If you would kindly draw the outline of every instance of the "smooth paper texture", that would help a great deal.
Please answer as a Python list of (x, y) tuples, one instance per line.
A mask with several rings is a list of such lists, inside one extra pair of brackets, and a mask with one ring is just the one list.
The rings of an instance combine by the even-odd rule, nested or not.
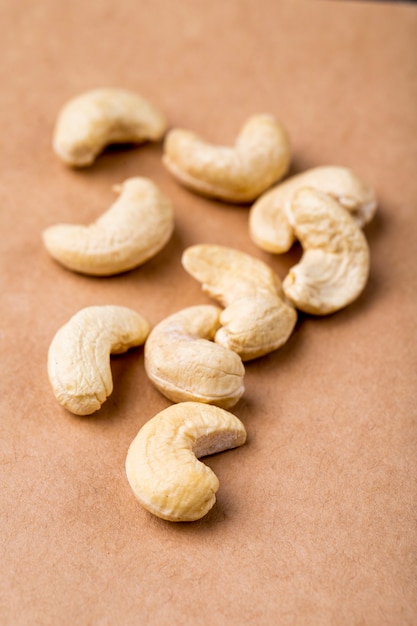
[[(408, 3), (266, 0), (191, 1), (75, 0), (33, 2), (0, 0), (0, 233), (0, 324), (1, 344), (0, 411), (0, 621), (3, 626), (97, 626), (258, 624), (395, 626), (417, 624), (416, 545), (416, 264), (417, 8)], [(133, 307), (154, 325), (173, 312), (195, 304), (215, 304), (180, 264), (184, 248), (202, 242), (233, 246), (268, 263), (283, 278), (302, 253), (298, 245), (282, 257), (261, 251), (248, 236), (248, 206), (234, 206), (201, 198), (179, 185), (162, 165), (162, 143), (108, 149), (90, 169), (70, 170), (52, 151), (52, 133), (59, 110), (71, 97), (101, 86), (118, 86), (138, 92), (164, 111), (170, 126), (190, 129), (215, 144), (231, 145), (245, 120), (254, 113), (267, 112), (282, 120), (292, 140), (292, 174), (320, 165), (349, 166), (376, 188), (379, 211), (364, 231), (371, 250), (371, 274), (364, 292), (354, 304), (323, 319), (301, 314), (294, 332), (285, 347), (246, 365), (245, 394), (232, 411), (245, 424), (249, 438), (243, 447), (205, 459), (221, 481), (215, 506), (201, 521), (187, 524), (164, 522), (144, 510), (133, 496), (123, 469), (128, 447), (142, 425), (170, 403), (153, 387), (144, 370), (143, 347), (111, 359), (114, 391), (96, 414), (81, 419), (57, 405), (46, 373), (47, 351), (54, 334), (77, 310), (90, 305), (115, 304)], [(175, 232), (164, 250), (141, 267), (112, 278), (94, 278), (70, 272), (51, 259), (42, 243), (42, 230), (60, 222), (90, 224), (116, 200), (112, 186), (136, 175), (149, 177), (171, 198), (175, 213)]]

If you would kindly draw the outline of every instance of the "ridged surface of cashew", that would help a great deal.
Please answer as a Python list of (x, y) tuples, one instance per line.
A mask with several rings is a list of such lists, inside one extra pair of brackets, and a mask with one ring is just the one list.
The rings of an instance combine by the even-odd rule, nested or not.
[(127, 307), (112, 305), (86, 307), (78, 312), (63, 326), (58, 330), (51, 343), (48, 354), (48, 374), (54, 394), (58, 402), (72, 413), (79, 415), (88, 415), (98, 410), (113, 390), (113, 384), (110, 365), (110, 354), (119, 354), (144, 343), (149, 333), (150, 327), (147, 321), (137, 312)]
[(65, 104), (59, 113), (54, 130), (53, 139), (53, 148), (57, 155), (70, 166), (77, 167), (84, 167), (92, 164), (98, 155), (109, 145), (119, 143), (141, 143), (149, 140), (156, 141), (162, 139), (167, 127), (167, 122), (164, 115), (149, 101), (137, 94), (124, 89), (112, 88), (102, 88), (89, 91), (74, 98)]
[(100, 276), (111, 275), (132, 269), (142, 264), (154, 256), (166, 245), (172, 234), (174, 226), (174, 217), (171, 203), (152, 181), (145, 178), (135, 177), (126, 180), (114, 189), (121, 193), (115, 203), (90, 226), (66, 224), (60, 224), (49, 227), (43, 233), (44, 244), (51, 256), (67, 268), (84, 274)]
[(362, 227), (371, 220), (375, 213), (377, 204), (374, 190), (369, 185), (350, 169), (337, 166), (324, 166), (311, 169), (291, 177), (277, 185), (262, 195), (251, 207), (249, 217), (249, 229), (251, 238), (260, 248), (273, 253), (283, 253), (290, 249), (295, 239), (294, 231), (288, 219), (287, 209), (295, 192), (302, 187), (310, 187), (326, 193), (338, 201), (343, 208), (350, 212), (357, 224)]
[(263, 262), (241, 251), (224, 246), (209, 244), (197, 244), (186, 249), (183, 254), (182, 261), (184, 268), (202, 284), (202, 288), (206, 293), (220, 302), (225, 308), (220, 317), (221, 327), (216, 331), (215, 342), (237, 353), (245, 361), (262, 356), (280, 347), (287, 341), (293, 330), (297, 319), (297, 314), (293, 306), (285, 301), (280, 279), (274, 271)]
[(369, 249), (365, 236), (348, 212), (343, 209), (338, 202), (326, 194), (311, 188), (301, 188), (293, 197), (289, 214), (297, 237), (303, 248), (303, 254), (299, 263), (291, 268), (283, 283), (283, 289), (288, 299), (300, 310), (317, 315), (329, 314), (346, 306), (357, 298), (364, 289), (369, 275), (370, 261)]
[(195, 134), (183, 129), (172, 129), (165, 138), (163, 162), (167, 168), (183, 185), (200, 194), (234, 203), (242, 203), (251, 202), (286, 174), (290, 164), (290, 146), (287, 134), (281, 124), (272, 115), (260, 114), (249, 118), (242, 128), (233, 147), (217, 146), (205, 142)]
[(215, 334), (220, 325), (219, 319), (222, 309), (209, 305), (188, 307), (171, 315), (163, 320), (152, 329), (145, 345), (145, 369), (151, 381), (159, 391), (173, 402), (194, 401), (216, 405), (223, 408), (229, 408), (236, 404), (244, 392), (243, 380), (245, 371), (241, 360), (237, 354), (213, 342)]
[(230, 413), (218, 407), (205, 405), (197, 402), (185, 402), (171, 406), (157, 414), (143, 426), (129, 447), (126, 462), (126, 472), (129, 483), (135, 496), (145, 509), (163, 519), (176, 522), (194, 521), (203, 517), (214, 505), (219, 487), (219, 480), (212, 470), (197, 458), (217, 453), (243, 445), (246, 440), (246, 431), (240, 420)]

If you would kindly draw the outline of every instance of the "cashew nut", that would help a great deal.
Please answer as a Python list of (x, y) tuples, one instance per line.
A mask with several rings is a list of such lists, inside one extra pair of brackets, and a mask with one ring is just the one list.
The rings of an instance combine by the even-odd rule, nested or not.
[(358, 225), (363, 226), (371, 220), (375, 212), (377, 205), (374, 190), (351, 170), (345, 167), (331, 166), (323, 166), (314, 168), (289, 178), (268, 191), (259, 198), (251, 208), (249, 216), (249, 229), (251, 238), (260, 248), (273, 253), (282, 253), (290, 249), (294, 241), (294, 232), (286, 213), (295, 192), (302, 187), (311, 187), (328, 194), (338, 201), (343, 208), (349, 211)]
[(53, 391), (58, 402), (72, 413), (79, 415), (87, 415), (97, 411), (112, 392), (113, 386), (110, 364), (110, 353), (119, 354), (144, 343), (150, 329), (148, 322), (138, 313), (126, 307), (108, 305), (106, 306), (93, 306), (82, 309), (58, 330), (51, 343), (48, 354), (48, 372)]
[(215, 342), (237, 353), (245, 361), (264, 355), (283, 345), (292, 333), (297, 319), (297, 314), (293, 306), (284, 302), (280, 279), (265, 263), (243, 252), (220, 245), (200, 244), (189, 247), (185, 250), (182, 257), (183, 266), (191, 275), (202, 283), (203, 290), (226, 307), (220, 317), (221, 328), (216, 331)]
[(69, 269), (86, 274), (100, 276), (116, 274), (137, 267), (155, 255), (163, 248), (171, 236), (174, 226), (173, 210), (170, 202), (154, 183), (145, 178), (136, 177), (128, 179), (113, 189), (121, 194), (114, 204), (92, 224), (88, 226), (65, 224), (54, 225), (43, 232), (43, 239), (45, 246), (52, 257)]
[(279, 179), (283, 177), (289, 168), (290, 160), (290, 146), (286, 131), (272, 115), (260, 114), (249, 118), (239, 133), (234, 147), (216, 146), (207, 143), (191, 132), (181, 129), (172, 129), (165, 138), (163, 162), (167, 168), (182, 184), (200, 194), (236, 203), (243, 203), (252, 201)]
[(192, 401), (213, 404), (225, 408), (229, 408), (236, 404), (244, 392), (243, 378), (245, 371), (241, 360), (238, 355), (212, 341), (220, 323), (219, 319), (221, 311), (218, 307), (206, 305), (188, 307), (164, 319), (152, 329), (145, 345), (145, 369), (151, 381), (160, 392), (173, 402)]
[(243, 445), (246, 440), (246, 431), (240, 420), (230, 413), (218, 407), (205, 405), (197, 402), (185, 402), (171, 406), (157, 414), (143, 426), (129, 447), (126, 460), (126, 470), (127, 478), (135, 496), (144, 508), (162, 519), (179, 522), (194, 521), (203, 517), (214, 505), (219, 485), (218, 478), (208, 466), (197, 459)]
[(368, 278), (370, 265), (370, 257), (368, 245), (364, 235), (349, 213), (342, 208), (339, 203), (328, 195), (312, 188), (302, 188), (294, 194), (289, 213), (295, 233), (303, 248), (303, 254), (299, 263), (291, 268), (283, 283), (283, 289), (288, 299), (299, 309), (305, 312), (320, 315), (329, 314), (344, 307), (356, 299), (364, 288)]
[(58, 116), (53, 135), (53, 148), (57, 155), (70, 166), (77, 167), (84, 167), (90, 165), (107, 145), (119, 143), (141, 143), (149, 140), (156, 141), (162, 138), (167, 128), (166, 118), (148, 101), (139, 95), (123, 89), (113, 88), (102, 88), (86, 92), (72, 99), (63, 107)]

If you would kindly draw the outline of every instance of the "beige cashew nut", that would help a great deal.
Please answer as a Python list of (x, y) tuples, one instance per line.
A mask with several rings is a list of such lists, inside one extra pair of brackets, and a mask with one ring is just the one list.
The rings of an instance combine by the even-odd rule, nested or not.
[(234, 147), (216, 146), (205, 142), (192, 132), (182, 129), (173, 129), (167, 134), (164, 144), (163, 163), (175, 178), (185, 186), (200, 194), (234, 203), (244, 203), (252, 201), (273, 184), (285, 175), (290, 165), (290, 146), (287, 134), (281, 124), (272, 115), (260, 114), (249, 118), (240, 131)]
[(302, 188), (294, 195), (289, 213), (295, 233), (303, 248), (303, 254), (299, 263), (291, 268), (283, 283), (283, 289), (288, 299), (300, 310), (317, 315), (325, 315), (341, 309), (356, 299), (364, 289), (369, 275), (370, 261), (369, 249), (365, 236), (348, 212), (343, 209), (338, 202), (326, 194), (311, 188)]
[(174, 227), (173, 209), (169, 200), (152, 181), (146, 178), (134, 177), (127, 180), (113, 189), (121, 194), (114, 204), (90, 226), (66, 224), (53, 225), (43, 232), (44, 245), (52, 257), (67, 268), (84, 274), (100, 276), (112, 275), (132, 269), (142, 264), (157, 254), (166, 244), (170, 238)]
[(220, 408), (195, 402), (185, 402), (171, 406), (157, 414), (143, 426), (129, 447), (126, 459), (126, 470), (127, 478), (135, 496), (144, 508), (162, 519), (178, 522), (194, 521), (203, 517), (214, 505), (219, 487), (219, 480), (212, 470), (197, 459), (204, 456), (214, 454), (243, 445), (246, 440), (246, 431), (240, 420), (230, 413)]
[(243, 380), (245, 371), (241, 360), (238, 355), (212, 341), (219, 326), (221, 309), (210, 305), (188, 307), (171, 315), (163, 320), (152, 329), (145, 345), (145, 368), (149, 378), (158, 390), (173, 402), (194, 401), (216, 405), (226, 409), (236, 404), (244, 392)]
[(92, 164), (98, 155), (110, 144), (123, 143), (141, 143), (149, 140), (154, 141), (160, 140), (166, 131), (167, 125), (165, 117), (156, 107), (143, 97), (127, 90), (115, 88), (101, 88), (86, 92), (72, 99), (64, 105), (58, 115), (53, 134), (53, 147), (56, 154), (69, 165), (75, 167), (84, 167)]
[(357, 224), (362, 227), (371, 220), (375, 213), (377, 205), (374, 190), (352, 170), (344, 167), (334, 166), (322, 166), (311, 169), (287, 179), (262, 195), (251, 207), (249, 215), (249, 230), (251, 238), (260, 248), (273, 253), (283, 253), (290, 249), (296, 236), (287, 216), (287, 209), (290, 205), (295, 192), (303, 187), (310, 187), (326, 193), (338, 201), (343, 208), (350, 212)]
[(185, 249), (182, 258), (183, 267), (202, 284), (203, 291), (220, 302), (225, 308), (220, 317), (221, 327), (216, 331), (215, 342), (237, 353), (245, 361), (262, 356), (280, 347), (287, 341), (293, 330), (297, 319), (297, 314), (293, 306), (285, 302), (279, 277), (273, 270), (260, 260), (240, 251), (224, 246), (208, 244), (198, 244)]
[(144, 343), (150, 329), (148, 322), (137, 312), (126, 307), (113, 305), (86, 307), (78, 312), (63, 326), (58, 330), (51, 343), (48, 354), (48, 373), (50, 382), (57, 401), (69, 411), (78, 415), (88, 415), (98, 410), (112, 392), (113, 384), (110, 366), (110, 354), (119, 354)]

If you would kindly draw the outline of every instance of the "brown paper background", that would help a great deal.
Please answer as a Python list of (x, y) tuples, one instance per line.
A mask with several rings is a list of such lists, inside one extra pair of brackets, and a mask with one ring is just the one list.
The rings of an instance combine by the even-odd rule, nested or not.
[[(183, 624), (378, 625), (417, 624), (416, 547), (416, 430), (417, 14), (415, 5), (385, 3), (257, 0), (198, 1), (70, 0), (0, 0), (0, 206), (1, 258), (0, 334), (1, 340), (0, 412), (0, 622), (4, 626)], [(171, 126), (186, 126), (216, 143), (232, 143), (243, 121), (254, 112), (272, 112), (286, 124), (293, 144), (293, 173), (324, 163), (350, 166), (377, 188), (379, 214), (365, 230), (371, 250), (371, 276), (363, 296), (346, 309), (324, 319), (302, 316), (287, 346), (246, 366), (246, 393), (233, 412), (245, 423), (249, 437), (245, 447), (206, 459), (221, 481), (216, 505), (204, 519), (190, 524), (174, 524), (154, 518), (135, 501), (124, 474), (125, 451), (143, 423), (170, 403), (153, 388), (144, 373), (142, 348), (112, 359), (114, 392), (98, 413), (85, 419), (73, 416), (56, 404), (46, 374), (46, 353), (55, 331), (82, 307), (94, 304), (123, 304), (139, 310), (153, 324), (182, 307), (211, 301), (180, 265), (181, 250), (193, 243), (214, 242), (239, 248), (269, 263), (282, 278), (300, 253), (296, 248), (282, 257), (265, 254), (250, 241), (247, 225), (248, 209), (201, 199), (179, 186), (161, 166), (161, 144), (106, 152), (90, 170), (71, 171), (51, 152), (51, 134), (58, 110), (71, 96), (97, 86), (122, 86), (142, 93), (165, 112)], [(111, 186), (133, 175), (149, 176), (171, 197), (175, 211), (175, 233), (167, 247), (145, 266), (117, 277), (98, 279), (73, 274), (54, 263), (42, 246), (41, 231), (62, 220), (89, 224), (115, 201)]]

